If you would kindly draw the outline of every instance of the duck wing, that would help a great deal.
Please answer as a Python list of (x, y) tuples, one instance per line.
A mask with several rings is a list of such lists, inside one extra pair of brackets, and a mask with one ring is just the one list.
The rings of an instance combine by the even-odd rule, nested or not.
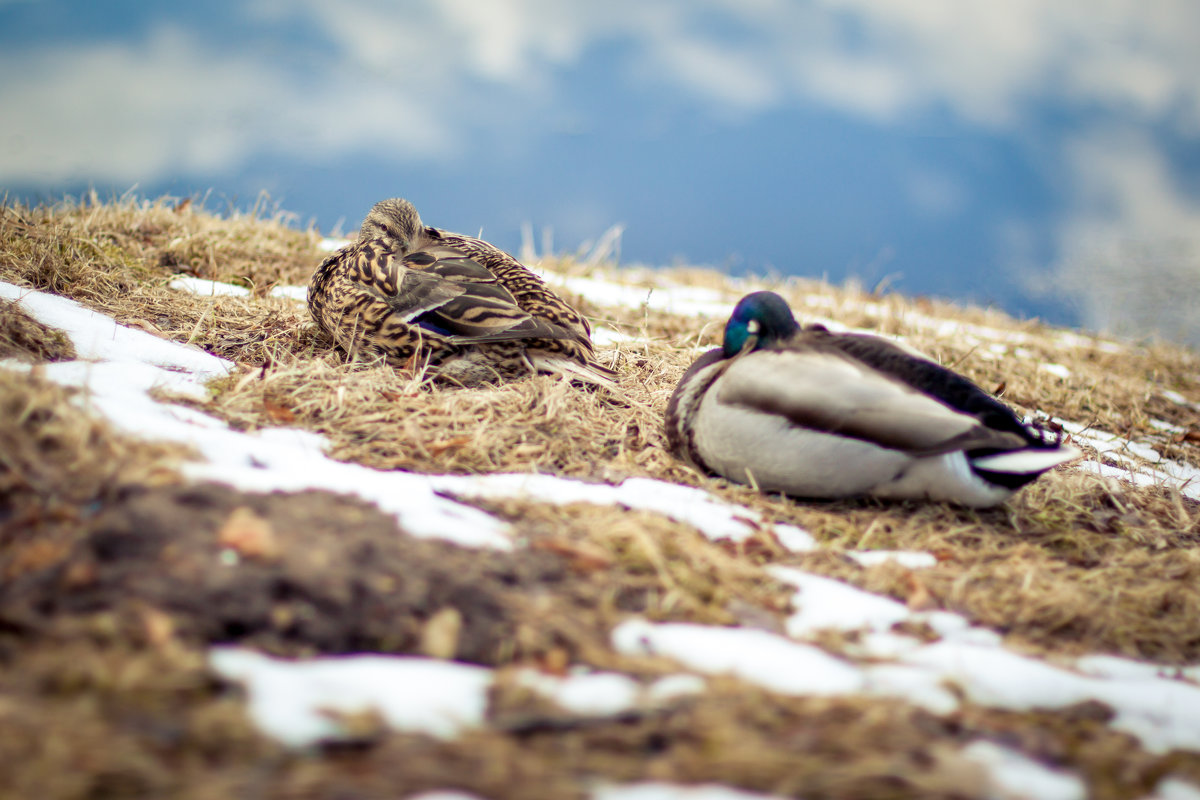
[(780, 349), (757, 351), (734, 359), (714, 386), (717, 402), (784, 418), (796, 426), (862, 440), (918, 456), (934, 455), (961, 450), (987, 449), (1010, 450), (1027, 446), (1026, 439), (1017, 433), (989, 428), (973, 416), (962, 412), (904, 382), (835, 351)]
[(534, 317), (519, 307), (514, 297), (487, 268), (473, 260), (451, 251), (445, 253), (423, 250), (398, 258), (391, 258), (384, 270), (395, 275), (378, 282), (385, 289), (395, 286), (395, 291), (387, 299), (390, 308), (403, 319), (448, 337), (453, 343), (464, 344), (497, 342), (539, 338), (560, 339), (578, 338), (572, 331), (548, 321)]
[(1030, 434), (1027, 428), (1011, 409), (965, 377), (933, 361), (925, 355), (904, 346), (870, 334), (838, 334), (822, 332), (806, 332), (801, 334), (815, 346), (839, 351), (925, 394), (936, 398), (952, 408), (974, 417), (986, 427), (1016, 434), (1032, 445), (1040, 444), (1040, 439)]

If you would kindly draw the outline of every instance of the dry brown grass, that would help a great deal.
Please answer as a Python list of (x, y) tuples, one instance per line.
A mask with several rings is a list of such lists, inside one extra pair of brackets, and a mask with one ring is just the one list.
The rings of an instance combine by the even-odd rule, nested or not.
[[(624, 509), (509, 501), (486, 506), (511, 522), (527, 548), (512, 557), (410, 541), (368, 510), (325, 498), (254, 498), (221, 489), (202, 501), (173, 487), (179, 452), (126, 440), (78, 411), (67, 392), (42, 380), (0, 371), (0, 572), (10, 583), (0, 613), (0, 687), (25, 688), (24, 675), (58, 675), (54, 655), (133, 671), (118, 694), (81, 679), (72, 695), (48, 677), (17, 706), (0, 706), (0, 722), (16, 719), (31, 738), (45, 725), (72, 728), (62, 746), (0, 787), (50, 786), (56, 796), (84, 797), (128, 787), (198, 796), (271, 786), (274, 796), (391, 795), (403, 788), (458, 786), (502, 798), (514, 781), (532, 781), (546, 797), (573, 796), (582, 776), (711, 780), (808, 796), (971, 796), (968, 768), (952, 756), (960, 743), (984, 735), (1082, 771), (1096, 796), (1139, 796), (1170, 768), (1200, 772), (1194, 756), (1153, 757), (1084, 714), (1007, 715), (969, 707), (954, 720), (936, 720), (900, 702), (786, 700), (728, 680), (702, 699), (661, 716), (540, 733), (499, 728), (448, 744), (389, 734), (357, 752), (293, 761), (206, 705), (227, 697), (213, 684), (197, 689), (198, 655), (210, 640), (243, 641), (287, 653), (372, 649), (420, 653), (422, 625), (447, 605), (475, 619), (457, 656), (487, 664), (590, 665), (654, 676), (669, 665), (614, 655), (606, 633), (627, 614), (719, 624), (778, 625), (787, 592), (764, 575), (764, 563), (793, 563), (926, 608), (949, 608), (1006, 634), (1011, 645), (1053, 655), (1106, 651), (1172, 663), (1200, 660), (1200, 506), (1172, 489), (1118, 485), (1069, 469), (1045, 477), (997, 510), (973, 511), (935, 504), (809, 503), (769, 496), (688, 470), (666, 452), (660, 416), (674, 384), (698, 353), (717, 342), (721, 323), (638, 309), (601, 308), (571, 296), (594, 320), (640, 338), (605, 355), (621, 373), (622, 393), (583, 390), (546, 375), (492, 387), (460, 389), (372, 362), (345, 363), (316, 332), (302, 305), (264, 296), (274, 284), (303, 284), (320, 258), (315, 231), (296, 231), (281, 216), (216, 217), (190, 204), (92, 201), (52, 208), (5, 207), (0, 214), (0, 280), (62, 294), (137, 327), (233, 359), (240, 367), (200, 406), (242, 430), (288, 424), (322, 432), (336, 458), (380, 468), (458, 473), (543, 472), (605, 482), (640, 476), (693, 485), (811, 531), (825, 546), (814, 554), (788, 554), (767, 531), (739, 546), (709, 542), (687, 525)], [(1023, 412), (1058, 416), (1131, 437), (1151, 437), (1167, 457), (1200, 466), (1199, 437), (1162, 435), (1151, 419), (1200, 430), (1200, 414), (1163, 396), (1168, 389), (1200, 404), (1200, 356), (1166, 344), (1064, 344), (1055, 329), (987, 311), (794, 279), (774, 285), (799, 312), (901, 336), (1005, 397)], [(214, 531), (240, 506), (270, 523), (288, 556), (250, 567), (240, 596), (197, 572), (217, 548)], [(0, 354), (38, 363), (73, 356), (62, 337), (0, 303)], [(930, 570), (857, 566), (843, 551), (876, 548), (926, 549), (939, 559)], [(997, 360), (965, 334), (939, 335), (920, 316), (991, 327), (1022, 338)], [(146, 719), (165, 726), (166, 708), (185, 709), (172, 754), (119, 708), (153, 706)], [(251, 287), (249, 298), (199, 297), (167, 288), (178, 273)], [(86, 780), (42, 784), (109, 735), (122, 743), (94, 762)], [(170, 777), (163, 764), (212, 762), (212, 793)], [(675, 269), (658, 278), (738, 293), (723, 275)], [(494, 707), (528, 720), (536, 710), (526, 696), (508, 693)], [(192, 526), (146, 510), (150, 501), (195, 511)], [(408, 585), (379, 601), (391, 628), (364, 612), (362, 597)], [(170, 658), (179, 685), (136, 671)], [(282, 582), (291, 588), (284, 601), (258, 602)], [(1066, 366), (1067, 380), (1038, 369), (1040, 361)], [(552, 266), (576, 275), (593, 268), (566, 260)], [(394, 763), (430, 765), (398, 776)], [(120, 538), (137, 519), (138, 538)], [(95, 553), (124, 553), (110, 564)]]

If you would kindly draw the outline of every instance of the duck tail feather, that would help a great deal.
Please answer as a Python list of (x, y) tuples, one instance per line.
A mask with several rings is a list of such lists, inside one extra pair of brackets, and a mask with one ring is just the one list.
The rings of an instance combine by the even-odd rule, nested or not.
[(583, 364), (572, 359), (541, 355), (531, 355), (530, 360), (537, 371), (564, 375), (573, 380), (614, 390), (619, 388), (615, 371), (594, 363)]
[(1054, 449), (1031, 448), (998, 453), (970, 459), (970, 463), (973, 469), (978, 472), (1036, 476), (1056, 466), (1078, 458), (1082, 454), (1079, 450), (1068, 445), (1061, 445)]

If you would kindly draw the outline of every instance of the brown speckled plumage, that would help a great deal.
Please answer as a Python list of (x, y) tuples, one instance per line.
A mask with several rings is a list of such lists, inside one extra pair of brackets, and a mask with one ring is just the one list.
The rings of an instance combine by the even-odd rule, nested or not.
[(315, 322), (349, 355), (364, 350), (383, 353), (395, 365), (428, 364), (432, 372), (465, 384), (540, 372), (568, 373), (573, 379), (612, 386), (614, 373), (596, 362), (587, 321), (515, 258), (482, 240), (424, 226), (412, 204), (402, 198), (377, 202), (362, 225), (359, 239), (323, 260), (309, 284), (308, 305)]

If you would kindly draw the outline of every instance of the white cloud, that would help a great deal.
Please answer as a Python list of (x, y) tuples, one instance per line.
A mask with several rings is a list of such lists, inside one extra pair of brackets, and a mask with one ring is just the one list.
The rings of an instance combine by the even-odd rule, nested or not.
[[(174, 174), (226, 169), (266, 150), (296, 153), (336, 150), (378, 141), (428, 154), (441, 150), (451, 135), (436, 115), (419, 115), (420, 104), (398, 92), (373, 94), (370, 83), (340, 83), (332, 75), (313, 85), (302, 85), (268, 60), (249, 54), (232, 55), (210, 51), (188, 32), (166, 28), (156, 31), (142, 46), (127, 48), (105, 43), (57, 47), (30, 55), (10, 51), (0, 56), (0, 73), (27, 75), (27, 80), (0, 83), (0, 106), (13, 112), (0, 115), (0, 174), (6, 182), (50, 183), (77, 178), (133, 183)], [(338, 112), (357, 106), (371, 111), (347, 116), (352, 123), (343, 125)]]
[(1137, 336), (1157, 334), (1200, 345), (1200, 317), (1194, 311), (1200, 304), (1200, 202), (1183, 191), (1174, 180), (1170, 164), (1145, 133), (1129, 129), (1099, 131), (1073, 141), (1065, 148), (1076, 187), (1075, 210), (1059, 233), (1060, 260), (1054, 271), (1060, 287), (1078, 299), (1084, 323), (1091, 328)]
[[(969, 122), (1004, 126), (1022, 122), (1030, 99), (1057, 101), (1083, 108), (1090, 106), (1153, 117), (1177, 112), (1194, 125), (1200, 111), (1200, 48), (1195, 47), (1196, 30), (1200, 29), (1200, 7), (1186, 0), (1163, 0), (1150, 7), (1135, 0), (1074, 0), (1052, 3), (1028, 0), (994, 3), (983, 0), (823, 0), (826, 9), (853, 19), (861, 28), (862, 52), (889, 65), (907, 86), (896, 94), (922, 104), (943, 104)], [(855, 57), (842, 43), (833, 45), (834, 58)]]
[(777, 104), (780, 92), (777, 80), (772, 74), (768, 66), (750, 50), (738, 50), (707, 41), (678, 38), (662, 42), (654, 51), (654, 59), (664, 67), (669, 76), (697, 94), (732, 110), (758, 110)]
[[(10, 181), (53, 181), (76, 177), (129, 182), (235, 166), (257, 153), (283, 150), (323, 157), (359, 147), (385, 147), (399, 160), (448, 155), (491, 125), (502, 128), (553, 102), (563, 71), (606, 42), (619, 42), (633, 69), (612, 76), (613, 81), (654, 79), (720, 116), (751, 113), (783, 104), (818, 103), (881, 122), (941, 107), (976, 125), (1011, 127), (1027, 121), (1031, 99), (1122, 114), (1191, 131), (1200, 127), (1200, 47), (1194, 46), (1200, 8), (1188, 0), (1162, 0), (1151, 9), (1133, 0), (992, 3), (987, 0), (828, 0), (802, 6), (777, 0), (677, 2), (648, 6), (629, 0), (580, 5), (544, 0), (446, 0), (398, 6), (383, 0), (352, 0), (334, 5), (314, 0), (257, 0), (246, 13), (264, 29), (254, 46), (231, 52), (188, 31), (162, 29), (137, 45), (88, 42), (27, 53), (15, 48), (0, 56), (0, 70), (27, 77), (0, 85), (0, 107), (22, 110), (0, 118), (0, 175)], [(287, 42), (272, 40), (273, 22), (307, 23), (330, 41), (306, 54), (287, 53)]]
[(917, 169), (910, 172), (906, 186), (913, 207), (927, 217), (942, 218), (954, 216), (962, 210), (967, 201), (967, 192), (962, 183), (947, 173)]

